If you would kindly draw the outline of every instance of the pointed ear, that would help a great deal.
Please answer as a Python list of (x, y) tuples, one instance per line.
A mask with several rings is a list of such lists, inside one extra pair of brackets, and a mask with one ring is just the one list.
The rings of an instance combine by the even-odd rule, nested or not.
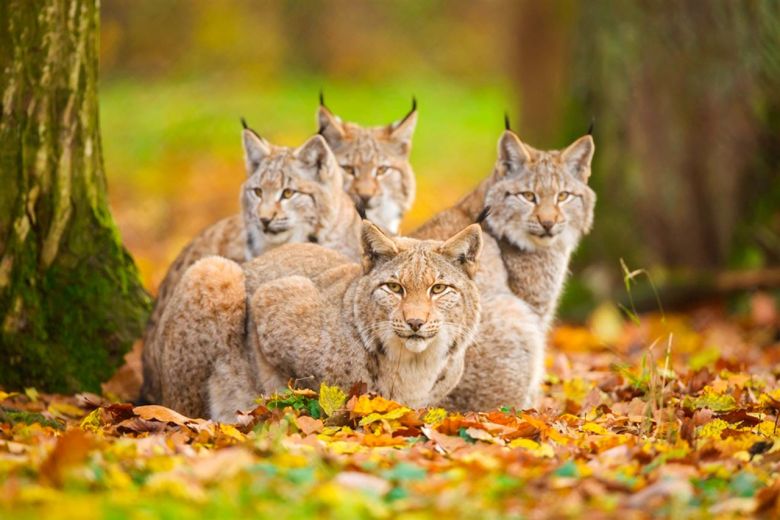
[(311, 137), (299, 147), (294, 152), (295, 157), (311, 169), (313, 173), (313, 180), (320, 182), (328, 180), (336, 169), (336, 161), (330, 148), (323, 137), (317, 134)]
[(591, 135), (586, 135), (578, 139), (561, 153), (567, 171), (576, 178), (583, 182), (587, 182), (591, 173), (591, 164), (595, 149), (595, 144)]
[(417, 120), (417, 108), (416, 99), (413, 98), (412, 110), (402, 119), (391, 124), (388, 129), (390, 138), (400, 145), (403, 153), (408, 154), (411, 150), (412, 140), (416, 126)]
[(324, 137), (328, 143), (333, 144), (343, 140), (345, 134), (342, 122), (340, 118), (332, 113), (328, 108), (321, 104), (318, 109), (317, 113), (318, 129), (318, 133)]
[(474, 278), (478, 269), (478, 261), (482, 248), (483, 241), (481, 228), (479, 224), (471, 224), (440, 246), (439, 252), (446, 257), (462, 268), (470, 278)]
[(498, 142), (498, 158), (503, 167), (498, 171), (501, 171), (502, 175), (511, 172), (521, 171), (531, 158), (530, 151), (512, 130), (505, 130)]
[(362, 227), (361, 238), (363, 255), (362, 262), (364, 273), (370, 272), (375, 266), (396, 256), (399, 251), (393, 240), (382, 232), (376, 225), (367, 220), (363, 220)]
[(248, 175), (252, 175), (262, 161), (267, 157), (270, 152), (270, 144), (252, 130), (247, 127), (242, 132), (242, 138), (244, 153), (245, 163)]

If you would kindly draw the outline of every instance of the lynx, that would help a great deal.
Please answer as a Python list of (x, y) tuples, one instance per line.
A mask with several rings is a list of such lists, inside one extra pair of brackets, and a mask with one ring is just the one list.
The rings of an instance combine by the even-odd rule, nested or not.
[(539, 151), (522, 142), (508, 127), (499, 140), (498, 157), (491, 176), (453, 207), (437, 215), (412, 235), (421, 238), (434, 238), (447, 235), (467, 223), (481, 220), (486, 233), (482, 265), (477, 280), (483, 299), (483, 318), (474, 348), (469, 349), (462, 383), (444, 402), (446, 406), (462, 409), (486, 409), (504, 404), (534, 407), (544, 372), (544, 344), (565, 279), (571, 254), (592, 225), (596, 194), (587, 186), (594, 149), (592, 137), (586, 134), (562, 151)]
[(161, 320), (163, 354), (161, 360), (162, 403), (190, 416), (207, 415), (216, 420), (233, 420), (236, 410), (249, 406), (256, 394), (276, 392), (292, 379), (304, 386), (317, 387), (323, 382), (347, 387), (361, 380), (373, 391), (414, 407), (427, 406), (444, 397), (460, 380), (466, 348), (473, 340), (480, 317), (480, 299), (473, 278), (477, 271), (483, 236), (478, 225), (471, 225), (445, 242), (392, 238), (367, 221), (362, 230), (363, 257), (360, 265), (339, 254), (312, 244), (290, 244), (274, 250), (241, 266), (221, 257), (201, 259), (186, 272)]
[(246, 126), (242, 133), (246, 168), (248, 176), (241, 189), (241, 214), (222, 220), (204, 231), (185, 248), (172, 265), (160, 287), (157, 299), (145, 333), (143, 354), (144, 382), (141, 392), (141, 400), (152, 402), (159, 400), (159, 382), (155, 379), (157, 359), (157, 333), (158, 323), (176, 285), (187, 268), (200, 258), (211, 255), (220, 255), (237, 262), (243, 262), (287, 243), (313, 242), (335, 250), (355, 259), (359, 258), (360, 218), (350, 198), (342, 189), (343, 174), (327, 144), (321, 136), (315, 135), (296, 149), (272, 145)]
[(416, 100), (410, 112), (402, 119), (386, 126), (370, 127), (366, 128), (350, 122), (344, 122), (327, 108), (321, 95), (317, 117), (319, 126), (319, 132), (327, 141), (345, 172), (345, 189), (356, 202), (364, 208), (367, 218), (392, 233), (397, 233), (402, 219), (414, 201), (416, 186), (414, 173), (409, 162), (412, 140), (417, 120)]

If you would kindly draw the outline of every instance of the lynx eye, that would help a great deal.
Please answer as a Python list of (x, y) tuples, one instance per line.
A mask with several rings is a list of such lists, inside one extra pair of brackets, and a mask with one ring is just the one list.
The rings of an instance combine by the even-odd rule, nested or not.
[(341, 165), (341, 167), (347, 174), (352, 175), (354, 176), (355, 172), (355, 170), (353, 166), (349, 165)]
[(434, 294), (440, 294), (444, 292), (446, 290), (447, 286), (444, 284), (434, 284), (431, 288), (431, 293)]
[(528, 201), (534, 203), (536, 202), (536, 196), (533, 192), (527, 191), (519, 193), (521, 196)]
[(393, 282), (389, 282), (384, 285), (393, 293), (398, 294), (402, 294), (403, 292), (403, 288), (400, 284)]
[(253, 191), (255, 195), (259, 198), (262, 198), (262, 189), (260, 188), (253, 188)]
[(288, 199), (292, 197), (294, 193), (294, 190), (287, 188), (282, 191), (281, 196), (282, 199)]
[(564, 192), (559, 192), (557, 196), (557, 200), (559, 203), (565, 201), (569, 199), (571, 195), (571, 193), (563, 191)]
[(382, 165), (384, 166), (381, 166), (377, 167), (376, 171), (376, 175), (379, 176), (383, 175), (389, 172), (391, 168), (391, 167)]

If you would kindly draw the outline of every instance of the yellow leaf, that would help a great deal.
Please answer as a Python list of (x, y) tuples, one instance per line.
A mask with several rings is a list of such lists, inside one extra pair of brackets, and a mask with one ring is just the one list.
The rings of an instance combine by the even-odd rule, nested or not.
[(39, 395), (38, 390), (33, 387), (29, 387), (31, 388), (25, 388), (25, 395), (33, 402), (37, 402)]
[(8, 392), (0, 391), (0, 402), (20, 394), (17, 392)]
[(518, 438), (513, 440), (509, 443), (509, 447), (514, 448), (522, 448), (530, 450), (535, 450), (539, 449), (541, 445), (537, 442), (530, 439), (524, 438)]
[(522, 448), (530, 452), (536, 456), (550, 458), (554, 457), (554, 449), (548, 444), (541, 444), (528, 438), (518, 438), (513, 440), (509, 443), (509, 447), (514, 448)]
[(66, 416), (67, 417), (81, 417), (85, 415), (85, 411), (75, 406), (65, 402), (57, 401), (52, 401), (48, 407), (48, 411), (53, 415), (60, 417)]
[(362, 448), (360, 444), (354, 442), (342, 441), (335, 441), (330, 443), (329, 444), (329, 449), (333, 452), (337, 454), (352, 454), (362, 450)]
[(720, 438), (721, 432), (730, 426), (729, 423), (721, 419), (714, 419), (709, 422), (701, 426), (697, 430), (697, 434), (699, 437), (712, 438)]
[(620, 339), (623, 333), (624, 321), (618, 308), (613, 304), (608, 302), (604, 302), (597, 307), (591, 315), (589, 320), (590, 328), (594, 336), (600, 341), (606, 344), (614, 344)]
[(736, 408), (736, 401), (731, 395), (719, 393), (711, 385), (704, 388), (702, 395), (689, 401), (693, 408), (707, 408), (717, 412), (722, 411), (728, 411)]
[(609, 431), (602, 426), (596, 423), (588, 422), (581, 427), (583, 431), (601, 435), (609, 434)]
[(489, 471), (494, 471), (500, 468), (501, 464), (498, 460), (487, 452), (479, 451), (472, 451), (463, 455), (461, 459), (463, 462), (470, 463), (474, 463)]
[(113, 464), (107, 467), (106, 476), (106, 480), (107, 486), (111, 489), (128, 489), (132, 487), (133, 482), (130, 476), (122, 470), (118, 464)]
[(319, 405), (327, 416), (332, 416), (337, 411), (343, 407), (346, 400), (346, 394), (338, 387), (321, 384), (319, 391)]
[(101, 408), (96, 408), (91, 412), (81, 421), (80, 425), (81, 429), (96, 432), (100, 429), (101, 415)]
[(400, 407), (401, 405), (393, 401), (388, 400), (380, 396), (372, 398), (366, 395), (360, 395), (356, 401), (351, 411), (357, 415), (367, 415), (376, 412), (383, 413)]
[(218, 427), (222, 434), (226, 436), (239, 442), (243, 442), (246, 438), (244, 434), (243, 434), (232, 425), (220, 423)]
[(409, 408), (403, 407), (399, 407), (384, 413), (371, 413), (361, 419), (360, 424), (361, 426), (365, 426), (374, 422), (385, 420), (395, 420), (401, 418), (411, 411)]
[(591, 383), (587, 383), (581, 378), (572, 378), (572, 379), (564, 381), (563, 388), (564, 394), (566, 398), (576, 403), (580, 404), (590, 390), (594, 385)]
[(423, 419), (423, 422), (430, 425), (436, 425), (442, 422), (447, 416), (447, 412), (442, 408), (432, 408), (428, 410)]

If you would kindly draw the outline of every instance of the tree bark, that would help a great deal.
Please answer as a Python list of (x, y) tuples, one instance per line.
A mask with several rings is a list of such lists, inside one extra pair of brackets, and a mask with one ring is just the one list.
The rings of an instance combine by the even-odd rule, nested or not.
[(86, 389), (99, 392), (100, 384), (112, 374), (143, 327), (150, 305), (131, 257), (123, 247), (108, 207), (98, 120), (97, 74), (98, 4), (96, 0), (4, 0), (0, 6), (0, 206), (0, 387), (13, 388), (32, 386), (50, 391), (69, 392)]

